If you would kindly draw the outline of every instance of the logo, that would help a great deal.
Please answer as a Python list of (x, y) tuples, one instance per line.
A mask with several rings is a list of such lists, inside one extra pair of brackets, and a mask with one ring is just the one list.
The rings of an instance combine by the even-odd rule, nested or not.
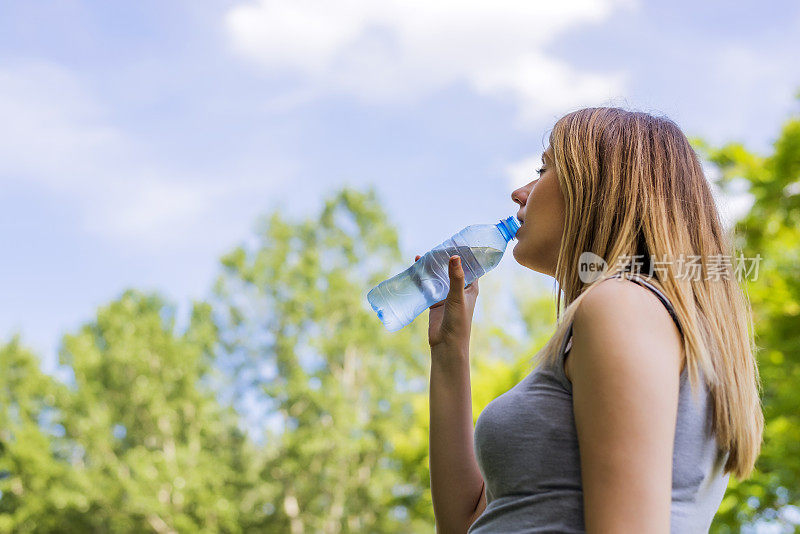
[(578, 261), (579, 277), (581, 281), (588, 284), (593, 282), (601, 278), (608, 268), (607, 262), (599, 256), (587, 250), (580, 255)]

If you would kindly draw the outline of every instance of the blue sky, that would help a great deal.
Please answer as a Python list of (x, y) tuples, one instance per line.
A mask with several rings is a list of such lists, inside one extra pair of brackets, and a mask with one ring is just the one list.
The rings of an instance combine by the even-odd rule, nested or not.
[[(798, 107), (793, 95), (800, 89), (800, 5), (796, 2), (653, 2), (622, 0), (454, 2), (285, 1), (229, 1), (45, 2), (7, 1), (0, 4), (0, 233), (5, 258), (0, 267), (0, 337), (19, 332), (52, 369), (60, 336), (92, 318), (95, 309), (130, 287), (160, 291), (181, 307), (209, 293), (220, 255), (249, 237), (259, 216), (279, 205), (296, 217), (315, 214), (324, 196), (342, 185), (375, 185), (400, 233), (410, 261), (464, 226), (516, 214), (509, 192), (531, 179), (548, 130), (560, 115), (582, 105), (617, 104), (669, 115), (690, 135), (701, 135), (713, 142), (742, 141), (755, 150), (766, 153), (783, 120)], [(514, 273), (522, 268), (507, 259), (498, 269)]]

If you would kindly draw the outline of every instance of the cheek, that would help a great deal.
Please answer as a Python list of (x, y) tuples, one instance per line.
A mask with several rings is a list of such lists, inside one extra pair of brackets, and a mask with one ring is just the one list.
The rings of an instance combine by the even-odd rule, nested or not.
[(526, 231), (525, 237), (532, 248), (550, 248), (559, 246), (563, 227), (564, 212), (563, 199), (557, 183), (542, 183), (538, 185), (529, 199), (526, 214), (526, 224), (532, 223), (528, 230), (532, 230), (529, 235)]

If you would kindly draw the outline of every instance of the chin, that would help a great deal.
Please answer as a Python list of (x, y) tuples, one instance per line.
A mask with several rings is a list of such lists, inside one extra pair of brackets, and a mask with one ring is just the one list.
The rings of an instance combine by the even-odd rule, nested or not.
[(532, 270), (548, 276), (554, 276), (553, 271), (555, 269), (536, 260), (544, 257), (543, 253), (532, 252), (521, 249), (519, 241), (512, 251), (514, 258), (519, 264)]
[(524, 253), (520, 248), (518, 243), (514, 248), (512, 252), (514, 257), (518, 264), (532, 269), (537, 270), (533, 265), (535, 263), (529, 255)]
[(517, 263), (523, 266), (527, 267), (526, 257), (522, 253), (519, 249), (520, 249), (520, 245), (518, 241), (512, 250), (513, 256)]

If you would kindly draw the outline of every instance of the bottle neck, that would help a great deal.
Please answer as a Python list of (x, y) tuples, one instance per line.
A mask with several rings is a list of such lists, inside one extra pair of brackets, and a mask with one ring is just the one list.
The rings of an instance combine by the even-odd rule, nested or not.
[(516, 236), (516, 234), (520, 227), (519, 223), (516, 218), (512, 216), (502, 220), (499, 223), (495, 225), (503, 236), (507, 243)]

